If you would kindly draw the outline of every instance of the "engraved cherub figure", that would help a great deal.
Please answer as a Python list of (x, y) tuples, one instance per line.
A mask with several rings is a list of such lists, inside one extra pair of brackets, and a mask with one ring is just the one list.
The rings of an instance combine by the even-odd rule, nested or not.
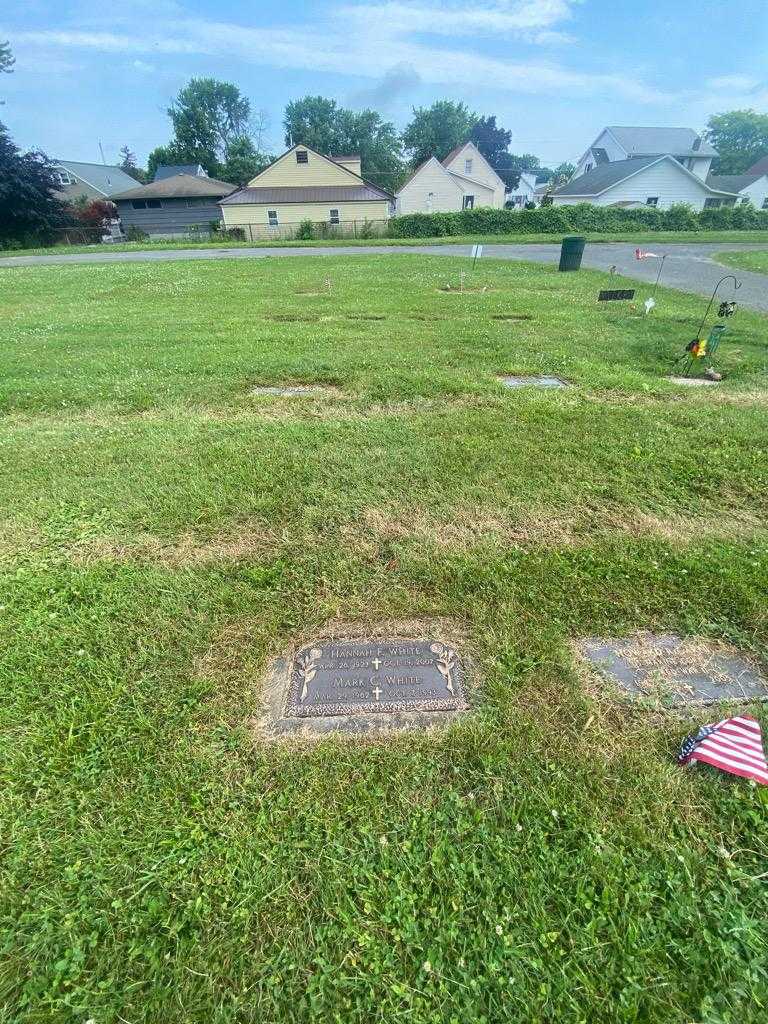
[(317, 664), (322, 654), (320, 649), (312, 648), (305, 655), (296, 657), (297, 670), (302, 682), (302, 687), (299, 700), (303, 703), (306, 699), (308, 691), (308, 685), (316, 675), (317, 668)]
[(452, 695), (455, 695), (452, 677), (452, 671), (455, 667), (456, 663), (455, 652), (449, 648), (439, 643), (434, 643), (430, 645), (430, 651), (438, 656), (437, 667), (443, 677), (444, 677), (447, 691)]

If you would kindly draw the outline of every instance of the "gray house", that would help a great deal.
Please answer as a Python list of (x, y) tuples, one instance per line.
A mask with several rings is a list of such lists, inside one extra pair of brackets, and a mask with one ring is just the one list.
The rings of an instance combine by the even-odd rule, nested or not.
[(181, 173), (126, 191), (109, 196), (116, 205), (124, 233), (133, 227), (151, 236), (168, 238), (210, 234), (211, 222), (221, 222), (222, 216), (217, 202), (237, 189), (235, 185), (204, 176)]

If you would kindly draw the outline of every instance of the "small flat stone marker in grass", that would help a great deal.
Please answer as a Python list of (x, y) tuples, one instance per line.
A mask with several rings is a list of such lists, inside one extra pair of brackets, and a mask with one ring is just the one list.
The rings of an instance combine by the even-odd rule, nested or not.
[(713, 386), (719, 384), (720, 381), (704, 377), (667, 376), (665, 379), (670, 382), (676, 384), (690, 387), (705, 386)]
[(269, 706), (264, 731), (271, 735), (320, 735), (332, 732), (356, 733), (430, 726), (449, 719), (467, 708), (464, 688), (465, 668), (457, 651), (452, 645), (436, 639), (395, 638), (386, 639), (324, 640), (300, 648), (290, 661), (282, 660), (275, 663), (267, 681), (266, 696)]
[(253, 388), (250, 393), (255, 396), (267, 395), (280, 396), (301, 396), (321, 393), (326, 390), (322, 386), (316, 385), (283, 385), (279, 386), (258, 386)]
[(699, 706), (721, 702), (735, 702), (744, 703), (768, 700), (768, 682), (754, 665), (732, 648), (700, 638), (684, 638), (671, 634), (642, 633), (625, 639), (607, 639), (589, 638), (576, 644), (579, 653), (601, 673), (630, 697), (654, 699), (669, 707)]
[(566, 388), (572, 385), (557, 376), (545, 375), (501, 375), (498, 379), (506, 388), (516, 388), (533, 387), (547, 389), (553, 389)]

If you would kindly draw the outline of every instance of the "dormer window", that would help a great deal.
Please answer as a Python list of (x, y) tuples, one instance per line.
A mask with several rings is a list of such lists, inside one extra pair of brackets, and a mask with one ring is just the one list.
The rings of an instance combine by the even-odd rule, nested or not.
[(60, 183), (62, 186), (66, 186), (75, 184), (75, 179), (70, 175), (68, 171), (63, 168), (58, 168), (56, 172)]
[(473, 161), (470, 157), (469, 159), (465, 159), (464, 166), (464, 173), (467, 175), (471, 175), (472, 171)]
[(296, 150), (296, 160), (297, 164), (308, 164), (308, 152), (305, 150)]

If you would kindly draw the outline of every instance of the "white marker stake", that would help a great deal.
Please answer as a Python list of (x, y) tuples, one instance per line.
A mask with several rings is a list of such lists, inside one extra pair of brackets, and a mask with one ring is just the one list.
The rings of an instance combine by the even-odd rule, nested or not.
[(482, 257), (483, 246), (478, 244), (472, 247), (473, 269), (478, 258)]
[(648, 315), (650, 312), (656, 305), (655, 301), (652, 297), (648, 297), (644, 303), (645, 311), (645, 315)]

